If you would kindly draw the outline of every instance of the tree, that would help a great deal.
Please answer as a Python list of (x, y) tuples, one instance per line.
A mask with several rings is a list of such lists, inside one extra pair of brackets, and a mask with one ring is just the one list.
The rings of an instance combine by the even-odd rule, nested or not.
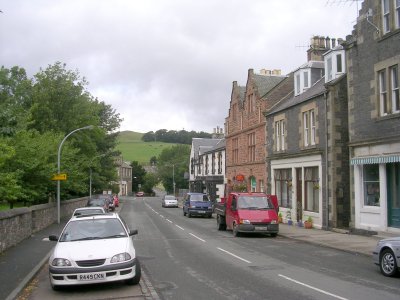
[(144, 182), (146, 177), (145, 178), (146, 173), (145, 169), (136, 161), (132, 161), (130, 165), (132, 168), (132, 191), (135, 192), (139, 191), (139, 187), (138, 185), (143, 183)]
[(188, 187), (188, 180), (184, 178), (184, 173), (188, 171), (189, 166), (190, 148), (188, 145), (177, 145), (172, 147), (164, 149), (161, 153), (158, 158), (158, 162), (157, 166), (158, 171), (158, 175), (164, 187), (168, 193), (173, 193), (173, 181), (175, 181), (175, 185), (176, 189)]
[(142, 186), (144, 192), (148, 194), (154, 194), (153, 188), (158, 184), (158, 182), (157, 175), (152, 173), (146, 173), (146, 175), (144, 177), (144, 183)]

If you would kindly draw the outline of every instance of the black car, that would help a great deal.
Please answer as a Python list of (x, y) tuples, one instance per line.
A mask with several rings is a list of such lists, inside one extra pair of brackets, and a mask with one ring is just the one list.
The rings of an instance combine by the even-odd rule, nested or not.
[(94, 207), (98, 206), (99, 207), (103, 207), (106, 212), (110, 211), (115, 209), (114, 206), (110, 207), (110, 203), (112, 203), (112, 198), (108, 195), (100, 195), (96, 197), (89, 199), (86, 205), (88, 207)]

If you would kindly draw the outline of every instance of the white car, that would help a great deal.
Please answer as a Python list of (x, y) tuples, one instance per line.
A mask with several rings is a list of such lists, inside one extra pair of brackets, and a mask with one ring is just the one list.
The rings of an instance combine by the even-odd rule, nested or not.
[(75, 209), (72, 215), (72, 217), (82, 216), (87, 215), (100, 214), (104, 214), (106, 213), (103, 207), (83, 207)]
[(392, 237), (394, 238), (389, 238), (378, 241), (376, 248), (373, 252), (373, 262), (380, 267), (381, 273), (385, 276), (395, 276), (400, 270), (400, 237)]
[(162, 200), (162, 207), (178, 207), (178, 201), (176, 197), (172, 195), (164, 195), (163, 199)]
[(137, 230), (129, 230), (124, 221), (115, 213), (108, 214), (76, 217), (70, 219), (64, 228), (60, 237), (53, 235), (48, 237), (52, 241), (58, 241), (49, 259), (49, 270), (50, 284), (54, 290), (61, 286), (99, 283), (115, 281), (124, 281), (129, 284), (135, 284), (139, 283), (141, 276), (141, 268), (135, 250), (131, 236), (137, 234)]

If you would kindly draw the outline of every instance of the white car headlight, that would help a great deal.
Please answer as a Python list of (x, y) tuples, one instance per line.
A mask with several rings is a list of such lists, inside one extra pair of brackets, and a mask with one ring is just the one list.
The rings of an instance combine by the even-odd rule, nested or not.
[(111, 259), (111, 263), (123, 262), (126, 261), (130, 260), (131, 258), (130, 254), (125, 252), (126, 253), (121, 253), (113, 256)]
[(240, 220), (241, 222), (239, 223), (244, 224), (251, 224), (250, 220), (244, 219)]
[(71, 262), (67, 259), (61, 258), (54, 258), (52, 262), (52, 266), (62, 267), (67, 266), (71, 266)]
[(277, 224), (277, 220), (273, 220), (272, 219), (271, 224)]

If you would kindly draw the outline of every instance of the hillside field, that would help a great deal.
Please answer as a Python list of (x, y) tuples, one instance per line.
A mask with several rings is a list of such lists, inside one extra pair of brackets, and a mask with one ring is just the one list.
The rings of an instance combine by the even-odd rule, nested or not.
[(131, 131), (121, 131), (118, 137), (118, 141), (117, 150), (121, 151), (124, 161), (137, 161), (143, 165), (149, 165), (150, 158), (154, 156), (158, 157), (158, 156), (162, 151), (164, 149), (176, 145), (171, 143), (155, 142), (143, 142), (141, 139), (144, 133), (140, 133)]

